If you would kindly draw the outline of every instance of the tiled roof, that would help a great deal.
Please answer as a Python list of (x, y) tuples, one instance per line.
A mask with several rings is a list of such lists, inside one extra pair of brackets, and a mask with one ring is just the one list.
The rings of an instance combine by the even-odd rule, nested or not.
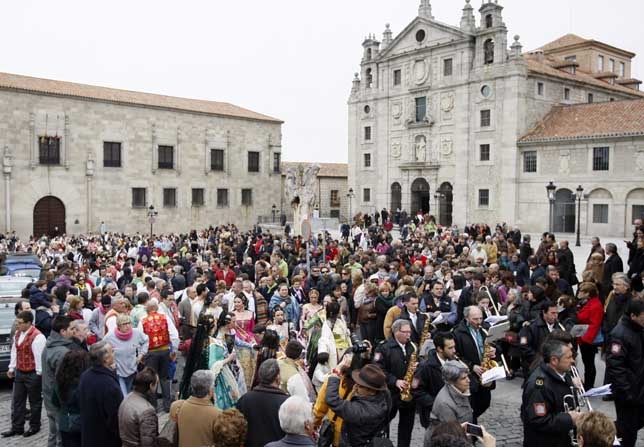
[(279, 123), (284, 121), (227, 103), (183, 98), (96, 86), (4, 73), (0, 73), (0, 89), (78, 98), (117, 103), (208, 114), (213, 115)]
[(571, 33), (569, 33), (547, 44), (543, 45), (540, 49), (545, 52), (558, 49), (559, 48), (565, 47), (582, 43), (589, 42), (589, 40), (576, 35)]
[(311, 164), (317, 164), (321, 167), (317, 177), (327, 177), (348, 178), (348, 164), (344, 163), (326, 163), (304, 162), (282, 162), (282, 172), (283, 176), (286, 173), (287, 169), (291, 167), (296, 168), (300, 166), (305, 167)]
[(644, 136), (644, 99), (561, 106), (556, 106), (532, 129), (519, 139), (519, 144), (526, 143), (579, 139), (633, 136)]
[(641, 97), (644, 97), (644, 92), (639, 91), (604, 81), (600, 79), (596, 79), (593, 74), (577, 69), (574, 74), (556, 68), (553, 66), (561, 62), (561, 60), (553, 57), (528, 53), (523, 55), (527, 63), (527, 67), (531, 72), (556, 77), (570, 81), (579, 82), (591, 85), (595, 87), (612, 90), (619, 92)]

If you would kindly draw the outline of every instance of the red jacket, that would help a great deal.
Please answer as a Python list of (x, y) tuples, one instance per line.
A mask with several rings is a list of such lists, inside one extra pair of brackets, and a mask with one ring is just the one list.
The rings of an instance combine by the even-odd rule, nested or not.
[(598, 297), (596, 296), (590, 298), (587, 302), (577, 313), (578, 324), (588, 324), (589, 326), (587, 331), (582, 337), (578, 337), (578, 343), (583, 343), (592, 344), (600, 330), (603, 318), (603, 307)]

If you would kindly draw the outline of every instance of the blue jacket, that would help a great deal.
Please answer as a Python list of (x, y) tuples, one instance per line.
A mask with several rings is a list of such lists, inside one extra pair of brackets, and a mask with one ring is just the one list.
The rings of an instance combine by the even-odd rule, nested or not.
[(118, 420), (118, 411), (123, 398), (117, 377), (115, 372), (104, 367), (92, 367), (81, 375), (78, 390), (81, 419), (81, 426), (82, 446), (101, 447), (121, 447)]
[(39, 307), (43, 306), (49, 308), (51, 307), (51, 303), (47, 297), (44, 291), (41, 290), (35, 286), (32, 286), (29, 290), (29, 300), (31, 308), (35, 310)]
[[(290, 303), (284, 306), (285, 320), (291, 322), (295, 325), (296, 327), (299, 321), (299, 307), (296, 299), (290, 296)], [(274, 306), (275, 307), (280, 305), (283, 300), (282, 299), (277, 291), (276, 291), (269, 301), (269, 310), (272, 316)]]

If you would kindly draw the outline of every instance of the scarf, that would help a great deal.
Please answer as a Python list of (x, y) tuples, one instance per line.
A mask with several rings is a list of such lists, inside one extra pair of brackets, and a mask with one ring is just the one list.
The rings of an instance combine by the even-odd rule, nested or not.
[(115, 330), (115, 334), (118, 339), (122, 341), (127, 341), (131, 339), (133, 335), (133, 330), (131, 327), (128, 332), (123, 332), (118, 329), (116, 326)]

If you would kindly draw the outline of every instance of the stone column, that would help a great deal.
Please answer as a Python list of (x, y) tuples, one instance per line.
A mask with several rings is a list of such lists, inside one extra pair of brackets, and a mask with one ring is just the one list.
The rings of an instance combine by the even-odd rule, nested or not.
[(7, 144), (4, 148), (3, 163), (3, 167), (5, 194), (5, 231), (11, 231), (11, 177), (13, 162), (13, 156)]
[(70, 135), (69, 116), (66, 114), (64, 118), (64, 128), (63, 149), (63, 153), (64, 167), (69, 170), (70, 148)]
[(86, 232), (88, 233), (92, 231), (92, 205), (93, 179), (95, 171), (95, 161), (93, 158), (92, 152), (88, 150), (86, 165), (86, 224), (87, 222)]
[(158, 153), (158, 149), (156, 146), (156, 126), (153, 122), (151, 132), (152, 152), (151, 150), (152, 156), (152, 162), (151, 171), (154, 175), (155, 171), (156, 173)]
[(29, 150), (30, 158), (30, 166), (33, 170), (35, 168), (38, 162), (37, 159), (38, 156), (36, 150), (38, 146), (37, 145), (36, 137), (35, 122), (36, 118), (35, 113), (31, 112), (29, 120), (29, 140), (27, 146)]

